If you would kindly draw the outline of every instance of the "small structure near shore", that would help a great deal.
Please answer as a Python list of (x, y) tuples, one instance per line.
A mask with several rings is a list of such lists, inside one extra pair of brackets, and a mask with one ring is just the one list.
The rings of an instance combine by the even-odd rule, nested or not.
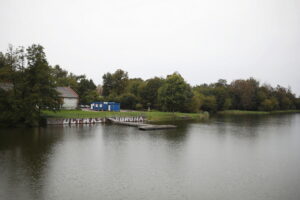
[(120, 103), (114, 102), (92, 102), (91, 105), (91, 109), (97, 111), (110, 111), (119, 112), (120, 110)]
[(169, 129), (173, 129), (178, 127), (174, 125), (158, 125), (148, 124), (144, 124), (146, 125), (142, 125), (138, 127), (140, 131), (141, 130), (156, 130)]
[(68, 87), (56, 87), (56, 90), (59, 94), (60, 99), (61, 97), (63, 104), (62, 102), (61, 108), (64, 109), (69, 110), (76, 109), (78, 106), (79, 100), (79, 96), (72, 88)]
[(124, 125), (127, 126), (131, 126), (138, 127), (139, 130), (156, 130), (169, 129), (173, 129), (178, 127), (174, 125), (160, 125), (148, 124), (137, 122), (128, 122), (120, 121), (116, 119), (112, 118), (110, 118), (106, 119), (116, 124)]

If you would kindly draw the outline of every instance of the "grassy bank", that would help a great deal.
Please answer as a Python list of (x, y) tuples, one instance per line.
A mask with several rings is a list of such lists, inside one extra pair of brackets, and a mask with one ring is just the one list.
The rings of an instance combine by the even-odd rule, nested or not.
[(43, 111), (43, 115), (46, 117), (57, 118), (89, 118), (112, 117), (133, 116), (145, 116), (148, 120), (155, 121), (167, 121), (176, 120), (195, 119), (208, 119), (209, 115), (207, 112), (201, 113), (194, 113), (164, 112), (160, 112), (156, 111), (146, 112), (133, 111), (129, 112), (107, 112), (103, 111), (97, 112), (90, 111), (72, 110), (62, 110), (57, 112), (47, 111)]
[(300, 110), (286, 110), (270, 111), (271, 112), (263, 111), (252, 111), (236, 110), (224, 110), (226, 111), (222, 111), (218, 112), (218, 114), (231, 115), (258, 115), (273, 114), (290, 113), (300, 113)]

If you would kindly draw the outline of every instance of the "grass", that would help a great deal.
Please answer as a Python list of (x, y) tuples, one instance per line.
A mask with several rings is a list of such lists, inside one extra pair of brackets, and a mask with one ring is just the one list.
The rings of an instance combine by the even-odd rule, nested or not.
[(270, 113), (300, 113), (300, 110), (279, 110), (277, 111), (273, 111)]
[(46, 110), (42, 112), (45, 117), (50, 118), (92, 118), (113, 117), (118, 117), (145, 116), (148, 120), (153, 121), (169, 121), (174, 120), (195, 119), (208, 119), (209, 115), (207, 112), (201, 113), (190, 113), (168, 112), (161, 112), (157, 111), (145, 112), (141, 111), (119, 112), (112, 112), (102, 111), (96, 112), (92, 111), (70, 110), (63, 110), (55, 112)]
[(164, 121), (177, 120), (194, 119), (207, 119), (209, 118), (209, 114), (207, 112), (201, 113), (188, 113), (170, 112), (162, 112), (154, 111), (152, 112), (143, 112), (144, 116), (146, 116), (148, 120), (155, 121)]
[(300, 113), (300, 110), (285, 110), (269, 111), (253, 111), (237, 110), (224, 110), (226, 111), (222, 111), (218, 112), (218, 114), (233, 115), (259, 115), (272, 114), (289, 113)]

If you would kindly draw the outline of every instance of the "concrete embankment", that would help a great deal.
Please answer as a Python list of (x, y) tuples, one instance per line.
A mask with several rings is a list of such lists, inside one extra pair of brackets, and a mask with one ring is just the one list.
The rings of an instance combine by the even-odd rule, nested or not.
[(117, 124), (136, 127), (140, 130), (151, 130), (172, 129), (178, 127), (174, 125), (162, 125), (146, 124), (145, 122), (147, 121), (146, 117), (142, 116), (138, 116), (132, 117), (134, 116), (130, 116), (128, 117), (111, 117), (105, 118), (107, 117), (97, 118), (47, 118), (46, 123), (48, 125), (68, 125), (91, 124), (102, 123), (111, 122)]
[[(89, 124), (104, 123), (106, 122), (108, 118), (102, 117), (100, 118), (47, 118), (46, 120), (46, 124), (49, 125), (64, 125), (81, 124)], [(111, 119), (122, 122), (127, 122), (132, 123), (137, 122), (141, 123), (146, 121), (146, 118), (143, 116), (136, 116), (134, 117), (130, 116), (128, 117), (111, 117)]]

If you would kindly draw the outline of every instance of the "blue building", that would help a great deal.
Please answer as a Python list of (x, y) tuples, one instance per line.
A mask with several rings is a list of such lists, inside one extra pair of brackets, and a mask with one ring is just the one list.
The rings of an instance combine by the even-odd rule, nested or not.
[(91, 105), (91, 109), (97, 111), (110, 111), (119, 112), (120, 110), (120, 103), (112, 102), (92, 102)]

